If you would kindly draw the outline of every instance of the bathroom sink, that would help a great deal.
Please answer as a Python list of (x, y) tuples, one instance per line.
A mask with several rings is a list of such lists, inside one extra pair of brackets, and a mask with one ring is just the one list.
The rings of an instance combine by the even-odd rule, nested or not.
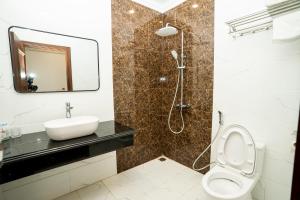
[(91, 116), (81, 116), (79, 117), (68, 118), (62, 119), (52, 120), (44, 123), (44, 126), (46, 130), (47, 134), (51, 139), (60, 141), (89, 135), (93, 134), (97, 129), (98, 128), (99, 120), (97, 117)]

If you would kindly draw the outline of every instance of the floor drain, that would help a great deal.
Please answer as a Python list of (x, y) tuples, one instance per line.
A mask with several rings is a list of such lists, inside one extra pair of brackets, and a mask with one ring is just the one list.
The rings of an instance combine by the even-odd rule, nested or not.
[(159, 157), (159, 161), (163, 162), (166, 161), (166, 158), (162, 158), (164, 157), (160, 158)]

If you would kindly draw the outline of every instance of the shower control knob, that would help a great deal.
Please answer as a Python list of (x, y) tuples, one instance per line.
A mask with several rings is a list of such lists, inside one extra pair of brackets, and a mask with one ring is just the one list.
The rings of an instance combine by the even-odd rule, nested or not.
[(176, 107), (177, 109), (181, 109), (185, 110), (191, 108), (191, 105), (189, 104), (177, 104)]
[(163, 76), (159, 78), (159, 81), (162, 82), (166, 82), (167, 81), (167, 77)]

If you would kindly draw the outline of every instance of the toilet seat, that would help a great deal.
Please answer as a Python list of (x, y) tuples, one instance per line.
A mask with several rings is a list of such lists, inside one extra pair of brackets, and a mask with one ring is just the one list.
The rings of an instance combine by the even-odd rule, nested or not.
[[(264, 145), (255, 145), (254, 141), (247, 129), (239, 125), (229, 125), (223, 132), (220, 138), (217, 148), (217, 152), (216, 165), (207, 173), (203, 176), (202, 185), (207, 195), (206, 200), (252, 200), (251, 193), (259, 178), (262, 165), (261, 159), (263, 154)], [(259, 153), (258, 161), (260, 161), (257, 170), (256, 167), (256, 151), (260, 152)]]
[(244, 176), (219, 166), (216, 166), (212, 169), (206, 174), (205, 175), (202, 180), (202, 184), (205, 191), (211, 196), (218, 199), (226, 200), (241, 199), (245, 196), (251, 191), (254, 186), (256, 182), (256, 178), (248, 178)]
[(255, 145), (247, 129), (239, 125), (230, 125), (224, 130), (219, 142), (218, 146), (217, 155), (217, 163), (223, 167), (236, 170), (244, 174), (250, 174), (255, 167), (255, 161), (256, 157), (255, 150)]
[(228, 174), (219, 172), (221, 173), (214, 173), (214, 174), (210, 176), (208, 183), (209, 188), (216, 194), (221, 194), (223, 197), (227, 195), (236, 194), (240, 192), (242, 188), (242, 186), (241, 182), (238, 178), (230, 176), (228, 176)]

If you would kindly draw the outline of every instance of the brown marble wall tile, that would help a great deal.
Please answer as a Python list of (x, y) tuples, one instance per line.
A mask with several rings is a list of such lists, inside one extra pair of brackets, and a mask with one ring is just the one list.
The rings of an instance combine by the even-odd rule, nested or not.
[[(192, 108), (184, 113), (185, 124), (186, 128), (181, 134), (174, 136), (165, 125), (161, 138), (164, 143), (162, 150), (166, 156), (171, 156), (174, 160), (187, 166), (191, 167), (194, 160), (206, 147), (210, 143), (211, 135), (212, 102), (213, 82), (213, 0), (187, 0), (186, 2), (164, 14), (164, 23), (170, 23), (183, 28), (185, 37), (184, 44), (184, 53), (186, 57), (184, 61), (186, 68), (184, 72), (185, 81), (184, 85), (185, 93), (184, 98), (186, 103), (192, 104)], [(177, 71), (171, 68), (177, 65), (169, 54), (170, 50), (175, 49), (180, 53), (180, 37), (170, 38), (164, 41), (162, 56), (164, 56), (161, 71), (162, 75), (163, 74), (174, 82), (174, 71), (176, 76)], [(165, 98), (162, 98), (162, 110), (164, 115), (169, 109), (171, 98), (167, 93), (174, 94), (175, 88), (170, 84), (163, 88), (163, 93)], [(209, 151), (199, 163), (199, 167), (209, 163), (210, 156), (210, 152)], [(177, 116), (172, 123), (174, 128), (178, 127), (177, 123), (181, 123)], [(196, 9), (191, 6), (196, 3), (200, 6)], [(180, 116), (178, 112), (174, 110), (174, 115)], [(172, 40), (177, 40), (177, 42), (172, 42)]]
[[(160, 127), (161, 123), (161, 111), (160, 107), (161, 97), (160, 86), (159, 81), (160, 69), (162, 61), (161, 56), (161, 45), (160, 38), (154, 34), (154, 30), (162, 27), (162, 15), (152, 10), (135, 3), (130, 0), (112, 0), (112, 7), (113, 51), (113, 69), (115, 116), (116, 121), (132, 127), (137, 131), (134, 140), (134, 146), (117, 151), (118, 172), (120, 172), (155, 158), (162, 154), (160, 139), (161, 131)], [(135, 10), (134, 14), (129, 14), (129, 10)]]
[[(149, 113), (152, 115), (157, 116), (157, 118), (161, 118), (160, 117), (162, 113), (161, 104), (162, 93), (160, 88), (152, 88), (154, 89), (150, 89), (149, 93), (150, 93)], [(152, 122), (151, 125), (158, 126), (162, 125), (161, 124), (160, 120), (159, 123), (156, 123)]]
[[(194, 159), (210, 142), (211, 129), (213, 82), (213, 0), (188, 0), (184, 3), (162, 15), (148, 8), (144, 7), (129, 0), (112, 0), (113, 55), (113, 62), (115, 117), (117, 121), (136, 129), (135, 142), (134, 146), (117, 151), (118, 171), (120, 172), (153, 159), (163, 154), (191, 168)], [(162, 38), (156, 35), (155, 31), (168, 23), (184, 28), (184, 52), (185, 56), (184, 63), (187, 67), (184, 73), (185, 82), (184, 87), (184, 101), (191, 104), (192, 108), (184, 113), (185, 129), (180, 135), (174, 135), (168, 128), (168, 116), (174, 95), (178, 74), (176, 67), (176, 62), (172, 57), (170, 51), (175, 50), (180, 54), (181, 47), (180, 34), (174, 36)], [(176, 130), (180, 129), (181, 120), (179, 111), (175, 109), (171, 118), (171, 127)], [(210, 151), (198, 165), (206, 165), (209, 161)], [(196, 3), (200, 6), (195, 9), (190, 5)], [(135, 14), (128, 14), (131, 9), (135, 10)], [(164, 82), (160, 81), (161, 76), (165, 78)], [(179, 103), (179, 96), (175, 102)]]

